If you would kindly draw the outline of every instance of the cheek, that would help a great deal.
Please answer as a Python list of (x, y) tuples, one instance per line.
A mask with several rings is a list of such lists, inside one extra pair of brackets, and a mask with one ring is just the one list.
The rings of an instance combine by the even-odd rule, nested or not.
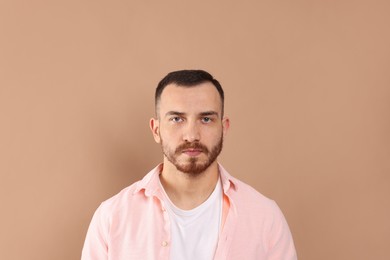
[(168, 128), (162, 128), (164, 129), (160, 129), (160, 134), (159, 132), (160, 137), (164, 142), (169, 143), (175, 142), (175, 138), (176, 140), (179, 136), (179, 134), (178, 132)]
[(210, 129), (207, 130), (209, 131), (204, 131), (202, 134), (202, 139), (204, 142), (211, 143), (215, 143), (219, 141), (223, 134), (222, 128), (217, 128), (210, 131)]

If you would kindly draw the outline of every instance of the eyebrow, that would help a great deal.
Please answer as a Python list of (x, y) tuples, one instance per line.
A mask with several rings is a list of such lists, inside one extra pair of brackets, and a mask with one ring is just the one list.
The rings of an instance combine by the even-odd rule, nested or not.
[(219, 114), (217, 112), (213, 111), (204, 111), (206, 112), (201, 112), (200, 115), (203, 116), (217, 116), (217, 118)]
[[(183, 116), (187, 114), (183, 112), (173, 111), (168, 111), (165, 115), (165, 117), (176, 115), (174, 116)], [(206, 112), (202, 112), (201, 111), (200, 116), (217, 116), (217, 118), (219, 114), (215, 111), (204, 111)]]
[(168, 111), (165, 115), (165, 117), (174, 115), (181, 116), (185, 115), (185, 113), (176, 111)]

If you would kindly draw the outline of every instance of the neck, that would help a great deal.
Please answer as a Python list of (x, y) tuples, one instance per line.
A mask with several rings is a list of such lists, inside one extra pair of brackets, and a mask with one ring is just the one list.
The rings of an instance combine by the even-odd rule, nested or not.
[(216, 161), (211, 164), (204, 172), (194, 175), (189, 174), (178, 171), (174, 165), (164, 158), (164, 164), (160, 179), (162, 185), (166, 193), (175, 206), (184, 210), (189, 210), (194, 208), (206, 201), (213, 191), (219, 178), (219, 174), (218, 165)]

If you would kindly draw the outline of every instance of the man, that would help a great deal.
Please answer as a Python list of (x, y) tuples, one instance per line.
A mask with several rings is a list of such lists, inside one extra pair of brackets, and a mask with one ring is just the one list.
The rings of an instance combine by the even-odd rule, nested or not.
[(82, 259), (172, 259), (183, 260), (224, 259), (241, 260), (258, 259), (281, 260), (297, 259), (293, 242), (288, 226), (276, 203), (263, 196), (249, 186), (232, 177), (216, 160), (222, 149), (223, 139), (229, 128), (230, 121), (224, 114), (224, 93), (220, 83), (207, 72), (199, 70), (184, 70), (170, 73), (158, 83), (155, 96), (156, 118), (150, 119), (150, 127), (155, 141), (161, 145), (163, 153), (163, 162), (150, 172), (140, 181), (126, 188), (110, 199), (102, 203), (95, 213), (88, 231), (82, 254)]

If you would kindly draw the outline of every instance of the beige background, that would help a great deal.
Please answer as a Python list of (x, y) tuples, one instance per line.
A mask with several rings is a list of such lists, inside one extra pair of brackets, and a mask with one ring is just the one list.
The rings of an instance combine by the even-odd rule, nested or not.
[(161, 160), (160, 148), (154, 142), (148, 128), (148, 120), (153, 114), (153, 94), (157, 82), (169, 71), (186, 68), (199, 68), (208, 70), (220, 80), (226, 91), (226, 113), (231, 116), (232, 126), (220, 160), (231, 173), (277, 201), (286, 215), (293, 234), (300, 259), (343, 260), (389, 259), (390, 225), (390, 47), (390, 5), (388, 1), (302, 1), (196, 1), (36, 1), (0, 0), (0, 206), (0, 259), (63, 260), (78, 259), (89, 222), (98, 204), (140, 178)]

